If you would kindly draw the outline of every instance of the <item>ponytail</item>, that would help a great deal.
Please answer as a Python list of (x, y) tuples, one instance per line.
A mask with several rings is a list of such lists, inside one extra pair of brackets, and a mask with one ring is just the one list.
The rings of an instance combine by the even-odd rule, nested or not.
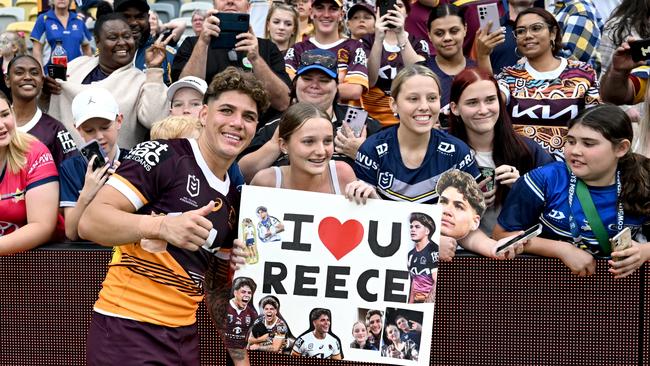
[(629, 152), (619, 160), (619, 167), (621, 174), (622, 188), (621, 197), (624, 207), (624, 211), (628, 214), (643, 216), (650, 216), (650, 160), (644, 156), (636, 153)]

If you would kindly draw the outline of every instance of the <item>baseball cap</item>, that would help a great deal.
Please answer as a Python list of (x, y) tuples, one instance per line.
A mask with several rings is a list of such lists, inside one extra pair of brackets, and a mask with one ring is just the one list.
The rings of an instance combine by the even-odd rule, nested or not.
[(92, 118), (99, 118), (114, 121), (119, 113), (119, 107), (113, 95), (106, 89), (97, 87), (93, 87), (84, 90), (73, 99), (71, 106), (74, 122), (76, 128), (80, 127), (83, 123)]
[(147, 13), (150, 9), (150, 7), (146, 0), (114, 0), (114, 10), (117, 12), (121, 12), (125, 10), (129, 7), (134, 7), (143, 11)]
[(197, 77), (191, 76), (187, 76), (178, 80), (171, 85), (168, 90), (167, 95), (167, 100), (171, 101), (176, 92), (180, 89), (185, 88), (191, 88), (199, 92), (202, 96), (206, 93), (208, 86), (206, 82), (202, 79)]
[(364, 1), (360, 1), (355, 3), (348, 9), (347, 14), (347, 18), (348, 20), (352, 18), (355, 13), (359, 10), (365, 10), (370, 13), (373, 17), (376, 17), (376, 11), (373, 5)]
[(337, 62), (337, 58), (335, 54), (330, 51), (321, 49), (314, 49), (303, 52), (301, 56), (300, 65), (295, 76), (299, 76), (310, 70), (318, 70), (322, 71), (333, 79), (337, 79), (338, 75)]
[(312, 0), (312, 6), (313, 6), (320, 3), (324, 3), (328, 2), (333, 3), (341, 7), (343, 6), (342, 0)]

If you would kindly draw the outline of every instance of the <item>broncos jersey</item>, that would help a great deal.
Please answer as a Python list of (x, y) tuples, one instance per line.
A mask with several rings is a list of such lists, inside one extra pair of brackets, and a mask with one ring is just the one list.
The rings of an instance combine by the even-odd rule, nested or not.
[(418, 293), (429, 293), (434, 285), (433, 276), (434, 270), (438, 267), (439, 257), (439, 246), (433, 242), (429, 242), (420, 252), (414, 247), (408, 254), (408, 266), (409, 272), (412, 282), (411, 281), (412, 290)]
[(415, 169), (408, 168), (402, 161), (397, 134), (397, 126), (391, 126), (369, 137), (360, 147), (357, 153), (354, 168), (355, 173), (358, 178), (377, 188), (379, 195), (388, 200), (422, 203), (437, 203), (439, 194), (435, 191), (436, 185), (441, 175), (448, 170), (457, 169), (467, 172), (476, 179), (481, 176), (470, 148), (459, 139), (439, 130), (432, 129), (428, 148), (421, 166)]
[[(583, 212), (579, 199), (575, 195), (573, 201), (573, 211), (569, 208), (568, 193), (570, 182), (570, 176), (565, 164), (561, 162), (554, 162), (533, 170), (526, 174), (516, 182), (509, 193), (498, 219), (498, 223), (508, 232), (524, 230), (538, 223), (542, 223), (543, 229), (541, 237), (574, 243), (569, 224), (569, 215), (572, 211), (580, 234), (578, 246), (595, 255), (602, 255), (599, 245)], [(617, 208), (617, 191), (616, 184), (604, 187), (588, 187), (594, 204), (610, 238), (617, 234), (616, 220)], [(641, 230), (641, 225), (648, 221), (648, 217), (641, 217), (624, 214), (624, 226), (631, 228), (633, 239)]]
[(212, 201), (216, 201), (215, 209), (205, 217), (212, 222), (213, 227), (203, 247), (196, 251), (185, 250), (168, 244), (164, 252), (152, 253), (143, 249), (138, 242), (115, 246), (113, 255), (103, 287), (95, 304), (95, 311), (103, 314), (171, 327), (191, 325), (196, 321), (195, 314), (199, 303), (203, 298), (203, 286), (204, 276), (209, 264), (222, 249), (232, 247), (232, 243), (237, 234), (236, 220), (240, 194), (227, 175), (223, 181), (213, 174), (202, 155), (195, 140), (176, 139), (147, 141), (139, 144), (130, 151), (116, 172), (107, 183), (125, 196), (135, 208), (137, 214), (148, 215), (176, 215), (202, 207)]

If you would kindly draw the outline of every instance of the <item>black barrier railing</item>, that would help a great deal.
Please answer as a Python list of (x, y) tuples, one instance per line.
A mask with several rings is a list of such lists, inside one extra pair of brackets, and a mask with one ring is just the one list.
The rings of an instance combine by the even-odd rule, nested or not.
[[(607, 262), (599, 261), (595, 275), (585, 278), (574, 277), (560, 261), (534, 257), (521, 257), (511, 261), (498, 261), (460, 254), (453, 262), (440, 264), (431, 354), (432, 364), (441, 365), (648, 365), (650, 320), (644, 316), (650, 312), (646, 301), (649, 277), (646, 268), (625, 279), (615, 280), (607, 271)], [(93, 305), (102, 282), (110, 256), (110, 249), (89, 243), (50, 245), (25, 253), (0, 258), (0, 365), (84, 365), (85, 337)], [(201, 337), (201, 360), (203, 365), (225, 365), (225, 351), (202, 305), (198, 313), (199, 330)], [(297, 358), (251, 351), (251, 364), (256, 365), (336, 365), (334, 361)], [(350, 365), (365, 365), (361, 363), (344, 362)]]

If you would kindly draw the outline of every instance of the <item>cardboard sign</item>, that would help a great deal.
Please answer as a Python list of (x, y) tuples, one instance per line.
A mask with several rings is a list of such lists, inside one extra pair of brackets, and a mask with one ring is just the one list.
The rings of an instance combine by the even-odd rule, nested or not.
[[(437, 206), (377, 200), (368, 200), (367, 205), (358, 205), (338, 195), (249, 186), (243, 186), (240, 213), (240, 237), (246, 244), (252, 258), (235, 275), (230, 322), (243, 347), (293, 354), (297, 356), (340, 359), (403, 365), (429, 365), (440, 232), (440, 210)], [(255, 282), (250, 286), (236, 286), (247, 278)], [(239, 314), (246, 314), (246, 319), (237, 320)], [(252, 321), (255, 312), (260, 317)]]

